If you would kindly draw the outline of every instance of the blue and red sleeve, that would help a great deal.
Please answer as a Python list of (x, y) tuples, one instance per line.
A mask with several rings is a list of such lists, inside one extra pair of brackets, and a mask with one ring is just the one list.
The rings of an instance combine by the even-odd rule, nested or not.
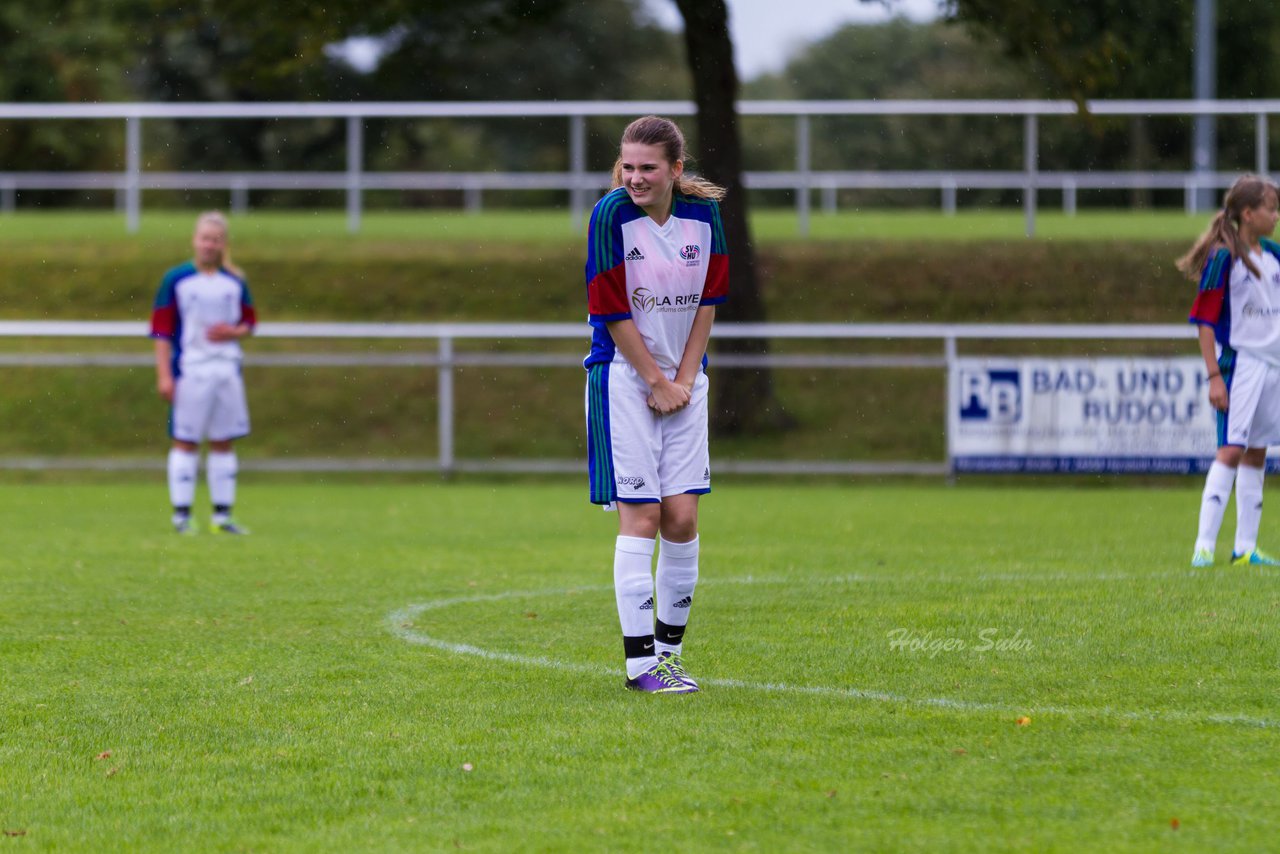
[(719, 205), (711, 202), (711, 243), (707, 274), (704, 284), (700, 305), (717, 305), (727, 301), (729, 288), (729, 255)]
[(1188, 319), (1192, 323), (1218, 327), (1223, 319), (1223, 308), (1227, 297), (1231, 265), (1231, 254), (1226, 248), (1219, 250), (1208, 259), (1202, 272), (1198, 294), (1191, 308)]
[(240, 280), (242, 292), (241, 301), (241, 322), (248, 325), (251, 330), (255, 328), (257, 323), (256, 310), (246, 281)]
[(154, 338), (163, 338), (172, 339), (176, 337), (179, 319), (175, 293), (176, 277), (171, 274), (165, 277), (156, 295), (151, 316), (151, 325), (150, 336)]
[(612, 192), (599, 201), (593, 210), (589, 227), (586, 278), (589, 319), (593, 326), (630, 318), (631, 314), (627, 300), (626, 277), (620, 208), (629, 201), (624, 189)]

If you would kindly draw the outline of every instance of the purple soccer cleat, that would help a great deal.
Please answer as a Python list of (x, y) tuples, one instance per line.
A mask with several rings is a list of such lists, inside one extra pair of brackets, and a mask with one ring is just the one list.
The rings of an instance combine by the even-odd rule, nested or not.
[(657, 662), (651, 667), (634, 678), (626, 680), (625, 687), (630, 690), (648, 693), (665, 693), (680, 694), (698, 692), (698, 687), (690, 681), (686, 681), (675, 675), (667, 665), (664, 658)]
[(660, 654), (658, 661), (672, 676), (690, 686), (696, 691), (698, 687), (697, 683), (685, 670), (682, 659), (679, 653), (667, 651)]

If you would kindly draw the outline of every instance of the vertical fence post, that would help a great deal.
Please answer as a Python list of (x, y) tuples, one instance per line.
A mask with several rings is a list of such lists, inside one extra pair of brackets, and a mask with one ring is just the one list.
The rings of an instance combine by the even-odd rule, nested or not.
[(947, 216), (951, 216), (955, 215), (957, 208), (957, 195), (958, 185), (954, 178), (947, 178), (943, 180), (941, 190), (942, 212)]
[(237, 215), (246, 213), (249, 205), (249, 190), (247, 180), (242, 178), (238, 178), (232, 180), (230, 191), (230, 205), (232, 213)]
[(953, 451), (954, 434), (952, 429), (952, 407), (951, 392), (953, 375), (955, 371), (958, 352), (956, 337), (952, 334), (946, 334), (943, 339), (944, 347), (945, 373), (944, 384), (944, 429), (946, 433), (946, 485), (955, 485), (956, 479)]
[(482, 190), (480, 186), (472, 184), (465, 187), (463, 191), (464, 199), (464, 209), (466, 213), (474, 215), (482, 212)]
[(1024, 186), (1024, 215), (1026, 236), (1030, 238), (1035, 236), (1036, 226), (1037, 186), (1038, 118), (1033, 112), (1024, 116), (1024, 167), (1025, 171)]
[(833, 184), (828, 184), (822, 187), (821, 197), (822, 199), (822, 207), (824, 214), (835, 214), (838, 209), (838, 198), (837, 187)]
[(125, 200), (126, 224), (127, 232), (131, 234), (137, 233), (140, 227), (141, 181), (141, 118), (136, 116), (126, 117), (126, 155)]
[(11, 214), (15, 212), (16, 206), (16, 182), (11, 179), (6, 179), (0, 182), (0, 213)]
[(584, 115), (572, 115), (570, 119), (570, 168), (572, 185), (570, 191), (570, 211), (572, 228), (575, 233), (582, 231), (585, 202), (586, 152), (586, 120)]
[(448, 334), (442, 334), (438, 343), (438, 454), (439, 468), (442, 476), (449, 477), (453, 474), (454, 464), (454, 382), (453, 340)]
[(351, 114), (347, 119), (347, 160), (346, 187), (347, 229), (349, 233), (357, 233), (361, 226), (362, 205), (361, 174), (363, 162), (363, 133), (362, 118)]
[(1184, 209), (1186, 214), (1191, 215), (1197, 213), (1198, 182), (1194, 174), (1187, 176), (1184, 182)]
[(1256, 173), (1264, 176), (1269, 170), (1269, 151), (1268, 114), (1259, 112), (1256, 116), (1255, 138), (1256, 144)]
[(1065, 214), (1070, 217), (1074, 217), (1077, 212), (1077, 181), (1073, 178), (1066, 178), (1063, 182), (1063, 209)]
[(796, 191), (797, 225), (799, 236), (808, 237), (810, 228), (810, 192), (809, 188), (811, 163), (810, 156), (810, 117), (806, 115), (797, 115), (796, 120), (796, 169), (798, 176)]

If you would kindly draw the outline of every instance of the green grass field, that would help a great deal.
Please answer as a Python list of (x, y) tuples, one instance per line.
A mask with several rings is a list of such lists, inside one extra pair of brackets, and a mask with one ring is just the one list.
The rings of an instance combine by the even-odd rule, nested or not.
[[(764, 486), (725, 481), (702, 505), (702, 574), (685, 653), (705, 691), (686, 697), (635, 696), (622, 690), (621, 653), (610, 583), (615, 518), (587, 505), (578, 485), (274, 483), (245, 479), (239, 509), (255, 535), (242, 539), (171, 535), (162, 483), (1, 485), (0, 626), (0, 825), (3, 850), (1126, 850), (1267, 850), (1277, 837), (1276, 615), (1278, 574), (1187, 567), (1199, 485), (1160, 489)], [(1263, 541), (1276, 542), (1275, 521), (1264, 518)]]
[[(434, 242), (490, 243), (499, 235), (504, 243), (554, 244), (569, 241), (576, 246), (585, 232), (585, 221), (576, 229), (567, 209), (489, 210), (479, 214), (438, 210), (364, 213), (359, 234), (348, 234), (345, 212), (332, 210), (301, 212), (253, 211), (233, 219), (236, 241), (321, 240), (349, 243), (388, 240), (424, 240)], [(762, 208), (752, 214), (753, 235), (759, 241), (846, 240), (929, 241), (1020, 240), (1026, 237), (1022, 210), (966, 210), (949, 217), (936, 210), (861, 210), (811, 214), (809, 238), (800, 237), (795, 210)], [(194, 212), (163, 210), (143, 211), (139, 236), (127, 235), (123, 214), (111, 212), (23, 212), (0, 216), (0, 243), (40, 241), (186, 241), (190, 234)], [(1082, 210), (1074, 217), (1048, 207), (1037, 215), (1037, 238), (1052, 240), (1192, 240), (1206, 226), (1208, 214), (1189, 216), (1180, 211)]]

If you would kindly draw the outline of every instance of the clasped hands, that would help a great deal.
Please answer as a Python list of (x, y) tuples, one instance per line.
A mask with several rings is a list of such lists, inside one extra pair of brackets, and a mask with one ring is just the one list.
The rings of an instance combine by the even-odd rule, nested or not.
[(647, 401), (648, 406), (659, 415), (668, 415), (678, 411), (688, 406), (691, 400), (692, 388), (693, 383), (663, 379), (651, 386)]

